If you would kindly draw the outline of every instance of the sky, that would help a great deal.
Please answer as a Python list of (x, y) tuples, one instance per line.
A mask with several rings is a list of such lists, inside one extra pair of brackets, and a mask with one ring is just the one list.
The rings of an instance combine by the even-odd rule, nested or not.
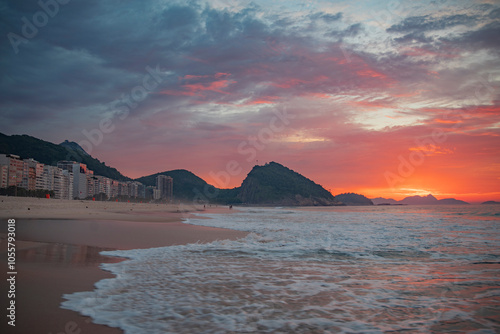
[(240, 0), (188, 1), (0, 0), (0, 132), (7, 134), (26, 134), (55, 143), (67, 140), (78, 142), (88, 153), (132, 178), (175, 169), (187, 169), (221, 189), (239, 186), (253, 166), (275, 160), (322, 185), (333, 193), (356, 192), (371, 197), (398, 198), (433, 193), (438, 199), (452, 197), (473, 202), (500, 200), (500, 7), (499, 1), (397, 1), (304, 1)]

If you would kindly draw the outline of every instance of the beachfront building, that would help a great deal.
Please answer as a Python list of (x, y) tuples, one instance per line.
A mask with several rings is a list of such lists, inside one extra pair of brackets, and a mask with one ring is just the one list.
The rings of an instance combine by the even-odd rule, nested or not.
[(127, 184), (123, 182), (119, 182), (118, 186), (119, 192), (119, 196), (123, 196), (125, 197), (129, 196), (128, 187), (128, 185)]
[(14, 186), (21, 187), (22, 185), (24, 169), (24, 161), (20, 159), (20, 157), (16, 155), (10, 154), (0, 154), (0, 165), (4, 165), (7, 166), (7, 182), (6, 187)]
[(0, 165), (0, 188), (7, 188), (8, 172), (8, 166), (6, 165)]
[(155, 198), (154, 194), (157, 189), (153, 186), (144, 186), (144, 198), (147, 200), (154, 200)]
[(72, 200), (73, 198), (73, 174), (69, 171), (65, 170), (61, 170), (62, 172), (62, 180), (60, 197), (61, 199), (65, 199)]
[[(107, 177), (95, 175), (93, 171), (88, 169), (86, 164), (73, 161), (59, 161), (56, 166), (45, 165), (31, 158), (22, 160), (19, 156), (8, 154), (0, 154), (0, 188), (7, 188), (13, 186), (31, 191), (40, 190), (47, 190), (54, 191), (54, 197), (64, 199), (84, 199), (94, 197), (100, 194), (104, 194), (109, 198), (127, 197), (134, 198), (145, 198), (146, 194), (146, 186), (139, 182), (135, 181), (119, 181), (111, 179)], [(164, 194), (171, 194), (171, 179), (170, 182), (170, 193), (168, 186), (168, 179), (165, 187), (165, 182), (161, 183), (164, 190)]]
[(27, 159), (24, 159), (24, 169), (23, 174), (22, 183), (21, 187), (28, 190), (38, 190), (47, 189), (44, 186), (43, 171), (44, 173), (44, 164), (41, 163), (31, 158)]
[(54, 198), (59, 199), (73, 199), (73, 175), (70, 171), (61, 169), (61, 168), (53, 166), (45, 165), (43, 168), (44, 189), (50, 190), (54, 191)]
[(116, 180), (112, 180), (111, 183), (111, 198), (117, 198), (119, 195), (119, 186), (120, 182)]
[(142, 183), (135, 181), (130, 181), (126, 184), (128, 184), (128, 192), (130, 197), (133, 198), (144, 198), (143, 191), (144, 185), (143, 187)]
[(36, 174), (35, 168), (30, 166), (26, 160), (25, 159), (24, 163), (22, 180), (21, 184), (21, 188), (23, 188), (29, 190), (35, 190)]
[(161, 193), (159, 189), (155, 188), (153, 190), (153, 199), (156, 200), (160, 200), (161, 198)]
[[(93, 172), (87, 169), (86, 164), (80, 163), (73, 161), (59, 161), (57, 164), (58, 167), (64, 170), (71, 172), (73, 176), (73, 198), (84, 199), (89, 196), (89, 190), (88, 192), (89, 184), (89, 179), (93, 176)], [(92, 192), (91, 197), (93, 194), (93, 187), (91, 188)]]
[(146, 197), (146, 186), (143, 184), (139, 182), (138, 183), (138, 198), (142, 198), (145, 199)]
[(173, 180), (170, 176), (162, 175), (158, 175), (157, 178), (156, 182), (156, 186), (159, 191), (159, 199), (164, 200), (171, 200), (173, 196)]
[(102, 176), (95, 175), (93, 178), (94, 182), (94, 195), (103, 194), (105, 194), (109, 199), (111, 196), (111, 185), (113, 180), (110, 179), (106, 177)]

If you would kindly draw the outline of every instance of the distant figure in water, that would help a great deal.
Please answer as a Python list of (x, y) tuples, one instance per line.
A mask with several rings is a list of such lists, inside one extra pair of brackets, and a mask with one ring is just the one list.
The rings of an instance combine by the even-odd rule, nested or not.
[(230, 204), (229, 209), (232, 209), (232, 205), (231, 206)]

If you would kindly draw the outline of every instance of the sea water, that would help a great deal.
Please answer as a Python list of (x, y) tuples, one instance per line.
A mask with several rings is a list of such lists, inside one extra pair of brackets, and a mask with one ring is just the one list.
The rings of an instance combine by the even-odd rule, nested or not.
[(234, 241), (222, 240), (207, 244), (193, 244), (141, 250), (109, 251), (102, 254), (128, 258), (124, 262), (103, 264), (103, 268), (114, 273), (116, 277), (98, 282), (94, 291), (65, 295), (64, 307), (92, 317), (94, 322), (120, 328), (128, 333), (404, 333), (500, 333), (500, 206), (475, 206), (284, 208), (242, 208), (225, 215), (206, 214), (210, 219), (189, 219), (184, 223), (248, 231), (247, 237)]

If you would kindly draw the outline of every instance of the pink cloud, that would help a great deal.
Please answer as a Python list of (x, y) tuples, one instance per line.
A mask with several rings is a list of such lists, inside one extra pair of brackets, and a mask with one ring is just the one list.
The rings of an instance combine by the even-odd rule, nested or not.
[(184, 88), (191, 92), (208, 91), (216, 92), (218, 93), (225, 94), (229, 94), (229, 92), (222, 91), (222, 88), (226, 88), (227, 87), (231, 84), (236, 83), (236, 81), (224, 80), (218, 80), (220, 81), (215, 81), (208, 84), (201, 84), (203, 83), (195, 84), (191, 84), (183, 85)]

